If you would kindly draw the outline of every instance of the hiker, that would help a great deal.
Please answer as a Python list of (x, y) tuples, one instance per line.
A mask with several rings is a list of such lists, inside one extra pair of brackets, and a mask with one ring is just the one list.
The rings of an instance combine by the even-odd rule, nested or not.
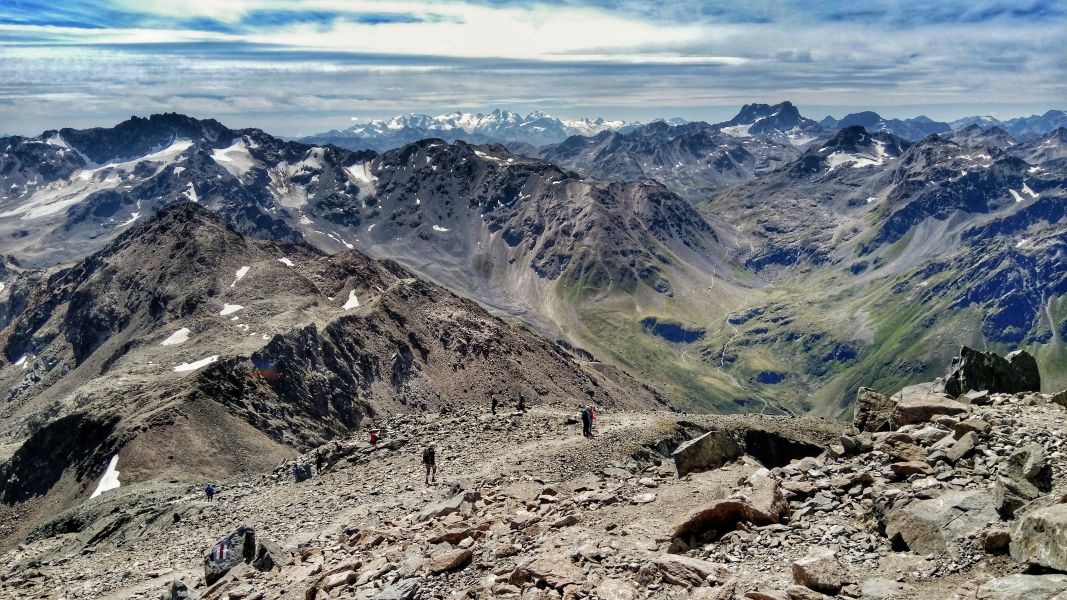
[(426, 468), (426, 485), (436, 481), (437, 468), (435, 458), (435, 448), (431, 445), (424, 449), (422, 459), (422, 461)]
[(498, 414), (496, 412), (498, 401), (496, 394), (493, 394), (491, 398), (491, 410), (493, 415), (494, 415)]
[(217, 491), (217, 488), (213, 484), (209, 483), (204, 489), (206, 497), (209, 502), (213, 500), (213, 498)]
[(589, 414), (590, 428), (590, 435), (592, 435), (592, 431), (594, 424), (595, 420), (595, 416), (593, 408), (591, 405), (587, 405), (587, 410)]
[(517, 410), (521, 413), (525, 413), (526, 410), (524, 394), (520, 390), (518, 397)]
[(378, 439), (377, 432), (379, 431), (376, 429), (371, 429), (370, 431), (370, 435), (369, 440), (371, 445), (375, 445)]
[(591, 437), (591, 415), (588, 408), (580, 406), (580, 414), (582, 422), (583, 430), (583, 436), (587, 437)]

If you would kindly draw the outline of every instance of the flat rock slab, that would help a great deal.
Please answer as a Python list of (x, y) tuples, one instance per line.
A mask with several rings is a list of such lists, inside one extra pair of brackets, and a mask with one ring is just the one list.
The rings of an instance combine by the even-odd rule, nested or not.
[(1032, 575), (1017, 574), (988, 581), (979, 587), (975, 596), (980, 600), (1050, 600), (1067, 591), (1067, 575), (1054, 574), (1050, 575)]

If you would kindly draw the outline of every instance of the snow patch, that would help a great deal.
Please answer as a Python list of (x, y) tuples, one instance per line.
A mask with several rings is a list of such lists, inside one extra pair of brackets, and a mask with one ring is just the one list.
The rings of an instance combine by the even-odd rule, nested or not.
[(189, 328), (180, 328), (160, 343), (165, 346), (176, 345), (182, 344), (188, 340), (190, 332)]
[(231, 284), (231, 288), (235, 287), (238, 282), (247, 274), (250, 268), (249, 266), (241, 266), (235, 273), (235, 279)]
[(293, 267), (294, 265), (293, 261), (291, 259), (284, 257), (277, 259), (280, 262), (289, 267)]
[(1032, 190), (1025, 182), (1022, 188), (1022, 193), (1030, 196), (1035, 199), (1040, 196)]
[(224, 303), (224, 308), (218, 313), (222, 316), (230, 315), (244, 308), (242, 305)]
[(141, 213), (139, 212), (131, 212), (131, 216), (128, 220), (124, 222), (119, 225), (120, 227), (125, 226), (131, 224), (138, 219)]
[(108, 467), (90, 498), (94, 498), (106, 491), (119, 488), (121, 484), (119, 479), (120, 471), (117, 470), (118, 459), (118, 455), (114, 455), (111, 459)]
[(1018, 203), (1023, 201), (1023, 199), (1019, 192), (1015, 191), (1016, 190), (1009, 189), (1009, 193), (1011, 194), (1014, 199), (1015, 202)]
[(256, 165), (255, 160), (251, 155), (247, 148), (245, 138), (241, 137), (230, 146), (226, 148), (213, 150), (211, 156), (216, 163), (225, 169), (236, 178), (240, 179), (250, 170)]
[(189, 363), (183, 363), (173, 368), (174, 372), (191, 372), (213, 363), (217, 361), (219, 357), (218, 355), (212, 355), (205, 358)]
[(14, 366), (21, 366), (23, 370), (27, 369), (29, 365), (28, 360), (33, 357), (29, 353), (19, 358), (14, 364)]
[(871, 196), (866, 199), (866, 203), (868, 204), (872, 203), (877, 200), (877, 198), (873, 196)]
[(199, 201), (197, 193), (193, 183), (191, 181), (187, 183), (187, 190), (183, 194), (189, 200), (193, 202), (198, 203)]
[(443, 232), (447, 232), (450, 230), (447, 228), (443, 227), (436, 224), (435, 223), (432, 227), (434, 231)]
[(355, 293), (355, 289), (349, 291), (350, 292), (347, 300), (342, 307), (344, 310), (348, 310), (359, 307), (359, 303)]
[(749, 131), (753, 124), (746, 124), (744, 125), (740, 125), (725, 127), (721, 129), (721, 132), (734, 137), (750, 137)]
[(158, 163), (159, 167), (147, 179), (154, 177), (165, 168), (176, 161), (180, 155), (193, 145), (191, 140), (176, 140), (168, 146), (136, 159), (97, 166), (76, 171), (67, 180), (58, 180), (36, 190), (27, 201), (12, 210), (0, 213), (0, 217), (10, 217), (19, 216), (23, 219), (35, 219), (49, 216), (63, 211), (71, 206), (79, 203), (95, 192), (114, 189), (122, 185), (125, 177), (132, 176), (132, 172), (141, 164), (147, 162)]

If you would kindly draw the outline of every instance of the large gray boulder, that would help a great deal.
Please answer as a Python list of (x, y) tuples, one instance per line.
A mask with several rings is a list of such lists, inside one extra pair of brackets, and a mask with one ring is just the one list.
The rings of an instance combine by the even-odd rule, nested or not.
[(727, 432), (716, 430), (712, 430), (679, 446), (672, 454), (679, 478), (689, 473), (704, 471), (718, 467), (741, 456), (744, 452), (737, 441)]
[(1036, 510), (1025, 515), (1016, 522), (1011, 534), (1010, 551), (1012, 557), (1018, 562), (1041, 566), (1059, 571), (1067, 571), (1067, 504), (1057, 504), (1052, 506)]
[(204, 555), (204, 575), (206, 584), (211, 586), (233, 568), (242, 563), (248, 563), (255, 559), (257, 549), (254, 530), (249, 526), (243, 525), (235, 531), (217, 542)]
[(895, 506), (886, 514), (886, 536), (896, 545), (904, 545), (911, 551), (921, 554), (940, 554), (954, 551), (955, 545), (987, 528), (989, 523), (999, 522), (999, 517), (993, 507), (988, 493), (984, 491), (950, 491), (936, 498), (911, 502), (903, 506)]
[(891, 422), (891, 417), (894, 404), (890, 397), (865, 387), (861, 387), (857, 391), (853, 424), (860, 432), (876, 432), (889, 431), (893, 428)]
[(979, 587), (975, 596), (980, 600), (1050, 600), (1067, 591), (1067, 575), (1056, 574), (1042, 575), (1015, 574), (990, 580)]
[(420, 591), (420, 585), (418, 579), (414, 578), (400, 580), (385, 588), (371, 597), (371, 600), (414, 600)]
[(1033, 391), (1040, 391), (1040, 376), (1036, 361), (1033, 356), (1022, 350), (1015, 351), (1003, 357), (993, 352), (983, 352), (964, 346), (953, 362), (950, 371), (946, 377), (945, 392), (954, 397), (958, 397), (970, 391), (985, 390), (995, 393), (1013, 393)]

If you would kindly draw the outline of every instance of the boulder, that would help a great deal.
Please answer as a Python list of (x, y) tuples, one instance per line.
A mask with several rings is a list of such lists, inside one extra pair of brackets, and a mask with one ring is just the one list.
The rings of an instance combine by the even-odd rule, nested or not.
[(1011, 534), (1010, 551), (1012, 558), (1019, 562), (1026, 563), (1060, 571), (1067, 571), (1067, 504), (1057, 504), (1052, 506), (1036, 510), (1025, 515), (1016, 522)]
[(934, 471), (932, 467), (924, 461), (907, 461), (890, 464), (890, 468), (897, 477), (905, 478), (913, 474), (928, 475), (932, 475)]
[(1051, 491), (1052, 477), (1051, 467), (1046, 463), (1043, 447), (1039, 444), (1031, 442), (1018, 449), (1010, 455), (1002, 469), (1003, 474), (1018, 481), (1027, 481), (1043, 492)]
[(1034, 575), (1016, 574), (990, 580), (981, 585), (975, 595), (980, 600), (1050, 600), (1067, 591), (1067, 575), (1056, 574), (1044, 575)]
[(960, 460), (969, 456), (974, 452), (979, 442), (978, 434), (973, 431), (967, 433), (957, 440), (949, 447), (944, 450), (947, 460), (954, 465)]
[(1024, 480), (1020, 481), (1000, 474), (995, 481), (993, 489), (993, 504), (998, 513), (1005, 519), (1011, 519), (1015, 517), (1016, 512), (1026, 504), (1040, 497), (1040, 491), (1032, 484)]
[(920, 446), (907, 434), (897, 432), (878, 433), (874, 437), (873, 448), (886, 454), (896, 461), (920, 461), (926, 459), (927, 451)]
[(1004, 527), (995, 527), (982, 532), (979, 539), (983, 549), (988, 553), (995, 554), (1007, 552), (1010, 541), (1010, 531)]
[(279, 546), (267, 540), (261, 540), (257, 542), (255, 554), (250, 563), (253, 567), (260, 571), (267, 572), (283, 565), (287, 555)]
[(694, 439), (681, 444), (672, 454), (679, 478), (689, 473), (703, 471), (716, 468), (743, 455), (742, 447), (728, 432), (713, 430)]
[(860, 432), (875, 432), (888, 431), (892, 429), (891, 416), (894, 404), (890, 397), (865, 387), (857, 389), (856, 403), (853, 424)]
[(834, 552), (828, 549), (813, 549), (803, 558), (794, 562), (792, 566), (792, 573), (794, 582), (821, 593), (835, 596), (848, 581), (846, 570), (837, 558)]
[(708, 582), (709, 577), (714, 581), (721, 581), (729, 576), (729, 571), (722, 565), (703, 560), (682, 555), (664, 554), (653, 561), (667, 582), (679, 585), (699, 586)]
[(795, 584), (786, 589), (786, 594), (790, 600), (832, 600), (832, 597), (823, 594), (801, 585)]
[(993, 352), (983, 352), (964, 346), (953, 362), (945, 381), (945, 392), (953, 397), (958, 397), (970, 391), (986, 390), (992, 393), (1013, 393), (1032, 391), (1040, 391), (1040, 376), (1036, 361), (1033, 356), (1022, 350), (1015, 351), (1003, 357)]
[(437, 574), (457, 571), (462, 569), (470, 563), (473, 557), (472, 551), (468, 549), (457, 549), (455, 550), (447, 551), (432, 557), (427, 563), (427, 570), (432, 574)]
[(966, 404), (957, 401), (942, 394), (931, 393), (905, 396), (894, 404), (890, 421), (895, 429), (905, 425), (929, 422), (934, 415), (951, 415), (968, 413), (970, 409)]
[(195, 592), (191, 591), (183, 581), (179, 580), (175, 580), (170, 584), (169, 591), (168, 600), (194, 600), (198, 597)]
[(204, 555), (204, 573), (205, 583), (209, 586), (214, 584), (233, 568), (240, 564), (251, 562), (256, 556), (256, 542), (253, 528), (244, 524), (235, 531), (217, 542)]
[(949, 491), (936, 498), (914, 501), (903, 506), (895, 505), (886, 515), (886, 536), (897, 546), (904, 545), (907, 549), (920, 554), (940, 554), (952, 550), (951, 546), (986, 529), (989, 523), (999, 522), (999, 518), (993, 507), (988, 493), (984, 491)]
[(747, 483), (751, 490), (749, 497), (749, 502), (752, 506), (761, 516), (761, 520), (777, 522), (788, 508), (788, 503), (780, 486), (779, 480), (767, 468), (760, 468), (748, 478)]
[(983, 419), (976, 417), (972, 417), (960, 422), (953, 427), (954, 435), (957, 439), (961, 437), (967, 433), (972, 431), (981, 434), (986, 434), (990, 431), (991, 427), (990, 423)]
[(1063, 390), (1059, 392), (1052, 395), (1049, 399), (1049, 404), (1056, 404), (1062, 406), (1067, 407), (1067, 390)]
[(398, 581), (380, 591), (371, 597), (371, 600), (414, 600), (417, 596), (420, 590), (420, 585), (418, 579), (414, 578), (409, 578)]
[(520, 569), (525, 578), (536, 581), (542, 581), (550, 587), (562, 590), (566, 585), (581, 584), (586, 580), (584, 571), (570, 562), (567, 558), (559, 555), (546, 555), (532, 561)]
[(687, 540), (705, 537), (715, 539), (728, 532), (734, 530), (739, 522), (746, 522), (762, 525), (774, 522), (769, 515), (762, 513), (747, 502), (737, 499), (720, 499), (691, 512), (673, 525), (671, 531), (671, 537), (675, 539)]

